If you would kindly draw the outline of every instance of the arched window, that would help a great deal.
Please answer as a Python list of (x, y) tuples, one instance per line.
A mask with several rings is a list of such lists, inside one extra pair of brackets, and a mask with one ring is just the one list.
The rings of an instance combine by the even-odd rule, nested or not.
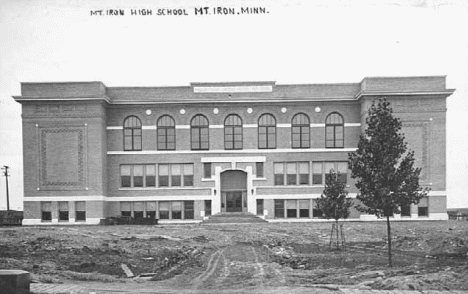
[(333, 112), (327, 116), (326, 120), (325, 133), (325, 138), (326, 148), (344, 148), (344, 122), (343, 118), (339, 113)]
[(276, 149), (276, 119), (270, 114), (264, 114), (259, 118), (258, 127), (258, 149)]
[(209, 150), (209, 124), (208, 120), (205, 116), (201, 115), (197, 115), (192, 118), (191, 123), (191, 150)]
[(175, 150), (175, 144), (176, 140), (175, 131), (175, 121), (171, 116), (167, 115), (163, 115), (158, 119), (157, 124), (157, 138), (158, 150)]
[(243, 139), (242, 120), (238, 115), (232, 114), (227, 116), (224, 123), (224, 135), (225, 149), (243, 149)]
[(128, 116), (124, 121), (124, 151), (138, 151), (142, 150), (142, 127), (141, 122), (139, 118), (135, 116)]
[(307, 115), (302, 113), (298, 113), (293, 117), (292, 122), (292, 130), (291, 128), (292, 136), (292, 148), (310, 148), (310, 121)]

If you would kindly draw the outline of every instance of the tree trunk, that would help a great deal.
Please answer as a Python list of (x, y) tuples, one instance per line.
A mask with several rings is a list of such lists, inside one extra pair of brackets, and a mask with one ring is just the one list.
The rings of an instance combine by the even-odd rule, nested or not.
[(389, 216), (387, 213), (387, 226), (388, 244), (388, 251), (389, 267), (392, 267), (392, 258), (391, 247), (392, 249), (391, 240), (391, 228), (390, 223)]

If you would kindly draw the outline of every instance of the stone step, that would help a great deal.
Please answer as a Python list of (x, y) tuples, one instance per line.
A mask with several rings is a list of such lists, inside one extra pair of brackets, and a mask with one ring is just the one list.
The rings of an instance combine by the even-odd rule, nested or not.
[(203, 224), (212, 224), (233, 223), (266, 223), (266, 221), (252, 214), (248, 213), (222, 213), (211, 216), (209, 219), (203, 221)]

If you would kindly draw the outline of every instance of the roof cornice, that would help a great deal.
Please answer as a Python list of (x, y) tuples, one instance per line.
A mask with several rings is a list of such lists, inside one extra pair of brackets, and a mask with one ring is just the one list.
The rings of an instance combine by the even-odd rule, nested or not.
[(68, 101), (102, 101), (106, 102), (110, 104), (112, 103), (110, 98), (106, 96), (101, 96), (79, 97), (46, 97), (24, 96), (12, 96), (18, 103), (25, 102), (29, 102), (42, 101), (40, 102), (49, 101)]

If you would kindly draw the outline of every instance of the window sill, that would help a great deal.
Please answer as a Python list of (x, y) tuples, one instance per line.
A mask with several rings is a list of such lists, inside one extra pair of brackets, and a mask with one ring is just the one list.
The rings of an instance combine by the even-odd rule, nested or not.
[(208, 188), (204, 187), (184, 186), (181, 187), (163, 187), (139, 188), (119, 188), (119, 191), (145, 191), (164, 190), (191, 190), (198, 189), (200, 190)]
[(263, 178), (265, 177), (261, 178), (257, 177), (252, 180), (266, 181), (267, 179), (268, 178)]
[(201, 181), (204, 182), (215, 181), (215, 179), (213, 178), (202, 178)]

